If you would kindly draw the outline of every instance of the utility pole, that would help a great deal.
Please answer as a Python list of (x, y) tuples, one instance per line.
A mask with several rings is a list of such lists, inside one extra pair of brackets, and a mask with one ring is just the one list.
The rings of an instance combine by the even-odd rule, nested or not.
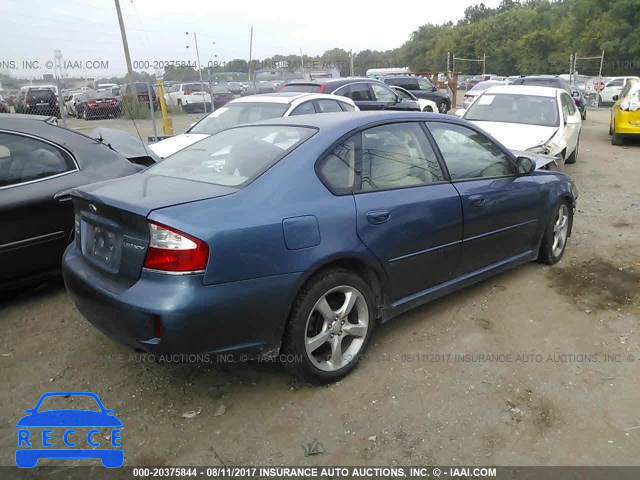
[[(201, 86), (204, 90), (204, 86), (202, 74), (202, 69), (200, 64), (198, 44), (197, 40), (197, 36), (196, 32), (193, 32), (195, 44), (197, 64), (199, 74), (199, 78)], [(208, 113), (206, 105), (206, 92), (203, 91), (203, 106), (205, 114)], [(211, 97), (212, 109), (213, 112), (213, 97), (210, 92)], [(189, 35), (189, 32), (186, 32), (186, 35)]]
[(351, 49), (350, 52), (350, 76), (353, 77), (354, 75), (354, 68), (353, 53)]
[(129, 78), (129, 82), (133, 84), (133, 70), (129, 50), (126, 34), (121, 11), (120, 7), (119, 0), (114, 0), (116, 8), (121, 34), (127, 67)]
[[(248, 74), (248, 78), (249, 82), (251, 82), (252, 72), (252, 56), (253, 34), (253, 26), (251, 26), (250, 33), (250, 44), (249, 57)], [(254, 93), (257, 93), (257, 90), (255, 76), (255, 72), (253, 75), (253, 83)]]

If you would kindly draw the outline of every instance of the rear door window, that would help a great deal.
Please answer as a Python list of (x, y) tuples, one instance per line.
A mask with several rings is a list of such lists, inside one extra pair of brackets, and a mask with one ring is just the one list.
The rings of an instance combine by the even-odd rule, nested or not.
[(9, 186), (50, 177), (73, 170), (75, 166), (72, 160), (65, 155), (57, 148), (48, 143), (30, 137), (0, 132), (0, 187)]
[(350, 98), (355, 101), (376, 101), (371, 90), (368, 83), (357, 83), (353, 84), (347, 85), (335, 91), (334, 94)]

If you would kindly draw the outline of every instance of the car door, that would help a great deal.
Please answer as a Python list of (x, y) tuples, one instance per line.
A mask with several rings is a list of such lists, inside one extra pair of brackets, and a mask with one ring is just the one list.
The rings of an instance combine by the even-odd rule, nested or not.
[(575, 104), (575, 103), (569, 94), (562, 92), (560, 95), (560, 100), (562, 108), (563, 128), (564, 136), (567, 146), (565, 157), (565, 160), (575, 149), (578, 143), (581, 127), (581, 118), (580, 113)]
[(0, 204), (0, 223), (3, 227), (0, 233), (0, 275), (0, 284), (41, 271), (58, 267), (64, 250), (70, 241), (74, 224), (73, 209), (69, 192), (71, 188), (77, 186), (79, 173), (76, 163), (67, 152), (42, 139), (20, 134), (0, 131), (0, 195), (3, 200)]
[(497, 265), (505, 261), (529, 254), (537, 247), (537, 236), (543, 199), (538, 184), (529, 177), (517, 175), (514, 161), (510, 155), (478, 129), (461, 124), (444, 122), (428, 122), (428, 128), (432, 135), (447, 168), (452, 184), (460, 194), (463, 214), (463, 241), (459, 275), (467, 274)]
[(360, 238), (384, 266), (389, 276), (393, 301), (422, 292), (453, 278), (457, 269), (461, 250), (462, 228), (462, 211), (459, 196), (454, 186), (447, 182), (437, 157), (426, 136), (423, 125), (418, 122), (389, 123), (365, 130), (358, 136), (357, 160), (360, 167), (360, 177), (359, 188), (354, 196), (357, 214), (357, 231)]

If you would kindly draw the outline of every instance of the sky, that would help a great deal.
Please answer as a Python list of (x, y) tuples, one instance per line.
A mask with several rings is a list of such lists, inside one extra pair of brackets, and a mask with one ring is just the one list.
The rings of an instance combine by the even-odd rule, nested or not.
[[(154, 67), (170, 61), (196, 61), (193, 31), (197, 36), (201, 65), (239, 58), (248, 59), (250, 28), (254, 27), (253, 58), (262, 59), (276, 54), (300, 53), (315, 56), (335, 47), (353, 51), (390, 49), (401, 46), (419, 26), (428, 23), (438, 24), (463, 18), (465, 8), (481, 2), (472, 0), (422, 1), (407, 0), (400, 5), (391, 2), (330, 0), (312, 2), (300, 0), (253, 1), (178, 0), (120, 0), (134, 70), (146, 70), (153, 74)], [(21, 0), (2, 7), (4, 41), (0, 51), (0, 72), (27, 78), (40, 78), (43, 73), (53, 73), (54, 50), (60, 50), (69, 76), (101, 76), (124, 75), (126, 67), (114, 0)], [(501, 0), (481, 0), (489, 7), (496, 7)]]

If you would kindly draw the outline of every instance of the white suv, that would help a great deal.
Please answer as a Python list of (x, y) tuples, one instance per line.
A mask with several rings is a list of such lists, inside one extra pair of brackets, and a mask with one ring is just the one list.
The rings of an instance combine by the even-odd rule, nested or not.
[(164, 96), (167, 105), (177, 107), (186, 112), (203, 111), (212, 112), (212, 98), (207, 84), (196, 82), (191, 83), (182, 83), (171, 86)]

